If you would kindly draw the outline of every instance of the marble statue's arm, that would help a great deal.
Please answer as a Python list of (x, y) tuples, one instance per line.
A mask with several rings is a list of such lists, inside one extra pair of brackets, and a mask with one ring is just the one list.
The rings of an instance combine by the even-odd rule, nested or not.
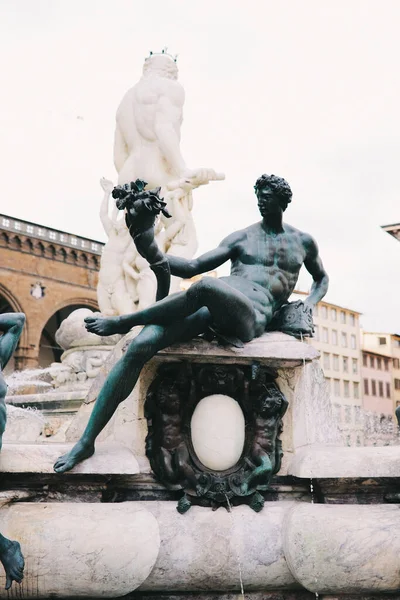
[(129, 155), (126, 143), (119, 126), (117, 122), (114, 137), (114, 164), (116, 169), (118, 173), (120, 172)]
[(180, 151), (180, 138), (178, 133), (182, 117), (182, 110), (171, 102), (167, 96), (161, 95), (158, 101), (155, 119), (154, 130), (158, 140), (160, 148), (167, 161), (178, 176), (185, 171), (186, 167), (185, 163)]
[(171, 219), (165, 219), (164, 223), (165, 227), (165, 237), (167, 242), (169, 242), (176, 237), (177, 234), (181, 231), (185, 224), (185, 213), (182, 208), (181, 201), (182, 196), (183, 198), (183, 190), (181, 197), (179, 194), (179, 189), (178, 194), (173, 198), (171, 204), (168, 200), (168, 195), (165, 199), (167, 202), (167, 206), (171, 206), (171, 213), (174, 217)]
[(188, 278), (211, 271), (222, 265), (227, 261), (235, 258), (238, 248), (238, 243), (241, 236), (241, 232), (237, 232), (225, 238), (217, 248), (206, 253), (197, 258), (191, 260), (187, 260), (183, 258), (167, 255), (168, 261), (170, 265), (171, 274), (179, 277)]
[(311, 236), (306, 235), (304, 241), (304, 245), (306, 252), (306, 256), (304, 261), (304, 265), (313, 278), (313, 282), (310, 294), (305, 300), (305, 304), (312, 307), (316, 305), (326, 294), (328, 289), (329, 278), (324, 268), (318, 252), (318, 248), (316, 243)]
[(129, 276), (134, 280), (137, 281), (140, 277), (139, 273), (135, 271), (133, 267), (131, 265), (127, 260), (123, 260), (122, 267), (125, 274)]
[(11, 357), (17, 345), (23, 328), (25, 323), (25, 315), (22, 313), (5, 313), (0, 315), (0, 331), (3, 335), (0, 338), (0, 365), (2, 370), (4, 369)]
[(102, 182), (110, 183), (112, 187), (113, 186), (112, 182), (108, 182), (107, 180), (102, 179), (100, 182), (104, 190), (104, 194), (100, 209), (100, 219), (104, 229), (109, 237), (113, 229), (113, 223), (108, 213), (109, 199), (111, 194), (112, 188)]

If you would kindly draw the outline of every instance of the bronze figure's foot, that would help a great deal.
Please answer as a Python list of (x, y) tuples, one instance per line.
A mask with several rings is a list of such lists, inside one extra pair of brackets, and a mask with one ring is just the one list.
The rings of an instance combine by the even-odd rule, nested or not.
[(4, 548), (0, 552), (0, 560), (5, 570), (6, 576), (6, 584), (5, 589), (10, 590), (13, 580), (20, 584), (23, 578), (24, 564), (24, 558), (22, 554), (19, 542), (8, 540), (4, 538)]
[(192, 504), (192, 503), (185, 493), (185, 495), (178, 501), (177, 510), (180, 514), (184, 514), (185, 513), (191, 508)]
[(251, 509), (255, 511), (256, 512), (260, 512), (262, 509), (264, 505), (265, 501), (264, 497), (258, 492), (256, 492), (252, 497), (249, 505)]
[(119, 318), (117, 317), (87, 317), (83, 320), (85, 321), (85, 326), (87, 331), (95, 334), (101, 336), (108, 336), (120, 333), (119, 332)]
[(70, 470), (77, 464), (90, 457), (94, 454), (95, 449), (93, 444), (86, 444), (82, 441), (78, 441), (75, 445), (71, 450), (71, 451), (64, 455), (59, 458), (54, 465), (54, 471), (58, 473), (62, 473)]

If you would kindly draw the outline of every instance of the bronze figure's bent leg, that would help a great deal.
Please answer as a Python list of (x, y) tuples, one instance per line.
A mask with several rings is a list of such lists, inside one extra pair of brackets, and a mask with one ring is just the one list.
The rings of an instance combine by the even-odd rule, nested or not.
[(195, 283), (185, 292), (181, 292), (171, 295), (143, 310), (130, 315), (126, 315), (109, 320), (99, 317), (89, 317), (85, 319), (87, 330), (100, 335), (110, 335), (116, 333), (127, 333), (133, 326), (154, 324), (167, 326), (192, 314), (205, 307), (209, 310), (212, 318), (212, 324), (222, 333), (238, 337), (242, 342), (247, 342), (254, 338), (256, 318), (253, 305), (246, 296), (223, 281), (209, 277), (204, 277), (203, 279)]
[(188, 317), (172, 324), (168, 327), (160, 325), (150, 325), (144, 328), (131, 343), (123, 357), (118, 361), (109, 374), (98, 396), (87, 426), (81, 438), (69, 453), (59, 458), (54, 465), (54, 470), (61, 473), (71, 469), (78, 463), (94, 454), (94, 442), (98, 435), (109, 421), (120, 403), (127, 398), (133, 389), (144, 365), (150, 359), (160, 350), (176, 342), (188, 341), (198, 334), (204, 332), (211, 320), (210, 314), (207, 309), (203, 309)]

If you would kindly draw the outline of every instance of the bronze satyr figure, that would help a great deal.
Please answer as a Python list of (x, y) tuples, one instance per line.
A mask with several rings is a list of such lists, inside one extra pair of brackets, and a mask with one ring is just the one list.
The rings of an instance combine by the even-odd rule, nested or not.
[[(0, 315), (0, 331), (1, 335), (0, 340), (0, 451), (2, 446), (2, 438), (6, 424), (6, 410), (5, 399), (7, 391), (7, 386), (2, 372), (9, 361), (18, 343), (25, 321), (25, 315), (21, 313), (6, 313)], [(6, 575), (6, 591), (10, 588), (14, 580), (20, 584), (23, 578), (24, 561), (19, 542), (9, 540), (0, 533), (0, 561), (3, 565)]]
[(70, 452), (58, 459), (54, 467), (56, 473), (67, 471), (94, 453), (96, 438), (108, 422), (121, 402), (128, 397), (138, 379), (142, 368), (158, 351), (175, 343), (188, 341), (195, 336), (212, 331), (223, 340), (238, 345), (248, 342), (264, 333), (269, 327), (274, 316), (286, 304), (295, 287), (301, 267), (305, 265), (313, 279), (311, 292), (302, 305), (302, 312), (311, 317), (313, 307), (327, 294), (328, 278), (318, 254), (318, 248), (312, 237), (283, 222), (283, 214), (292, 198), (291, 189), (285, 180), (274, 175), (263, 175), (256, 181), (255, 191), (262, 220), (225, 238), (217, 248), (195, 259), (189, 260), (171, 256), (167, 257), (171, 274), (179, 277), (188, 278), (216, 269), (227, 261), (231, 261), (230, 276), (218, 278), (205, 277), (192, 285), (187, 291), (176, 293), (161, 300), (146, 309), (133, 314), (110, 318), (92, 317), (85, 318), (87, 330), (99, 335), (126, 334), (133, 326), (144, 325), (143, 329), (131, 343), (125, 354), (111, 370), (97, 399), (87, 426), (81, 438)]

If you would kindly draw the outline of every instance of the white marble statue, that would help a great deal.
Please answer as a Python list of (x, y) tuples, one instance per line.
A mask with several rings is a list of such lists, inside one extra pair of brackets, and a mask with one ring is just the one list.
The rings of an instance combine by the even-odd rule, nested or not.
[(97, 293), (99, 307), (102, 314), (108, 316), (115, 316), (135, 312), (135, 299), (128, 289), (126, 278), (130, 276), (132, 272), (126, 270), (126, 262), (125, 258), (132, 250), (136, 251), (128, 231), (122, 214), (118, 214), (118, 209), (114, 206), (110, 217), (109, 212), (109, 200), (114, 184), (103, 177), (99, 182), (104, 191), (100, 212), (100, 218), (108, 239), (102, 252)]
[[(143, 75), (137, 84), (126, 93), (117, 109), (114, 149), (114, 162), (118, 175), (118, 184), (124, 184), (139, 178), (148, 182), (148, 188), (162, 187), (162, 195), (167, 202), (172, 218), (162, 220), (163, 227), (157, 236), (157, 241), (164, 251), (190, 259), (197, 251), (197, 236), (191, 212), (192, 208), (192, 190), (213, 180), (224, 179), (224, 176), (211, 169), (188, 170), (180, 151), (180, 130), (182, 122), (182, 112), (185, 96), (183, 88), (177, 80), (178, 72), (176, 62), (167, 54), (155, 54), (146, 59), (143, 69)], [(134, 250), (125, 266), (129, 271), (129, 264), (133, 269), (128, 285), (132, 294), (133, 287), (136, 291), (137, 308), (142, 309), (154, 302), (156, 290), (156, 279), (146, 262)], [(180, 281), (173, 277), (171, 284), (171, 292), (177, 291)], [(133, 274), (138, 275), (134, 286)]]

